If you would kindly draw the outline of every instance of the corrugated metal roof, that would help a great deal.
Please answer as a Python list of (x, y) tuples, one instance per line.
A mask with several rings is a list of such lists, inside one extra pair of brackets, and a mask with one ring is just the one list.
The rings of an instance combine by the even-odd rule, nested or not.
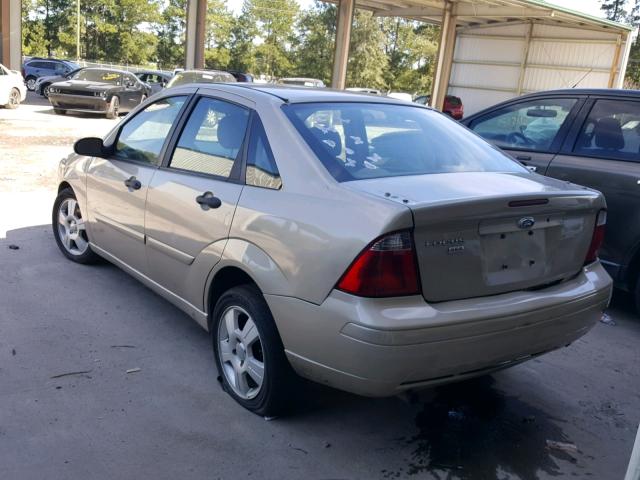
[[(539, 0), (460, 0), (452, 2), (453, 14), (457, 16), (457, 24), (461, 26), (473, 26), (511, 23), (525, 21), (532, 21), (539, 23), (595, 28), (607, 31), (626, 32), (634, 30), (631, 26), (614, 22)], [(419, 20), (431, 23), (440, 23), (445, 6), (447, 0), (403, 0), (399, 2), (395, 0), (356, 0), (357, 8), (370, 10), (379, 16), (396, 16)], [(332, 3), (338, 3), (338, 0), (326, 0)]]

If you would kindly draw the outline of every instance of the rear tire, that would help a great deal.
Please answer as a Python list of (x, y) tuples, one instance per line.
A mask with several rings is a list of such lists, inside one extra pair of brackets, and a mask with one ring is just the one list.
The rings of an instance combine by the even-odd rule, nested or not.
[(106, 114), (106, 118), (111, 119), (117, 119), (119, 116), (119, 99), (117, 96), (113, 96), (111, 100), (109, 107), (109, 108)]
[[(243, 407), (261, 416), (275, 416), (287, 413), (292, 404), (295, 383), (297, 379), (285, 355), (284, 348), (271, 313), (261, 292), (254, 285), (243, 285), (230, 289), (221, 296), (214, 309), (210, 330), (215, 360), (224, 390)], [(255, 374), (261, 370), (262, 375)]]
[(19, 90), (17, 88), (13, 88), (10, 92), (8, 102), (5, 106), (8, 109), (16, 109), (20, 105), (21, 97)]
[(73, 190), (66, 188), (59, 193), (54, 202), (52, 214), (52, 226), (55, 240), (62, 253), (69, 259), (77, 263), (84, 264), (91, 264), (99, 261), (100, 257), (91, 250), (85, 220)]

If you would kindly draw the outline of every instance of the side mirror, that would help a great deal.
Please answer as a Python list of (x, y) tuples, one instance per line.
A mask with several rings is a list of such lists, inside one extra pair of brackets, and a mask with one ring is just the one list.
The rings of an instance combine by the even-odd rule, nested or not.
[(76, 154), (85, 156), (98, 157), (105, 157), (108, 153), (107, 149), (104, 146), (103, 140), (101, 138), (93, 137), (87, 137), (79, 140), (75, 142), (74, 146), (74, 150)]

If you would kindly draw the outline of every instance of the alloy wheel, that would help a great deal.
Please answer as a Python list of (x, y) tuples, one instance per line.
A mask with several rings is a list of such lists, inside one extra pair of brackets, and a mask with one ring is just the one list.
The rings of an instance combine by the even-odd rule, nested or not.
[(33, 78), (31, 78), (27, 80), (26, 83), (27, 88), (31, 91), (35, 90), (35, 88), (36, 80)]
[(61, 202), (58, 211), (58, 233), (64, 247), (71, 255), (81, 255), (85, 253), (89, 247), (89, 243), (85, 223), (76, 200), (72, 198), (68, 198)]
[(18, 106), (20, 102), (20, 95), (18, 91), (14, 89), (14, 90), (11, 91), (9, 99), (9, 104), (13, 106)]
[(229, 385), (238, 396), (244, 399), (251, 399), (257, 396), (263, 385), (265, 369), (264, 356), (261, 339), (256, 325), (250, 315), (242, 308), (238, 306), (231, 306), (225, 310), (218, 324), (218, 334), (217, 339), (219, 346), (219, 357), (223, 372)]

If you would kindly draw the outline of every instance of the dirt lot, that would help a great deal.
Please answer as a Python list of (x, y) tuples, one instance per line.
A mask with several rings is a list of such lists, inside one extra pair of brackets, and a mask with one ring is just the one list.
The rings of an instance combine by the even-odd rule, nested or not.
[(56, 117), (40, 102), (11, 111), (0, 110), (0, 337), (0, 479), (110, 479), (114, 478), (195, 479), (384, 479), (388, 478), (533, 480), (563, 477), (615, 480), (623, 478), (640, 418), (640, 322), (626, 297), (617, 294), (609, 313), (616, 325), (600, 323), (591, 332), (571, 346), (487, 378), (427, 391), (414, 398), (367, 399), (308, 385), (296, 416), (268, 421), (242, 410), (218, 387), (208, 335), (182, 313), (118, 269), (107, 264), (90, 267), (70, 263), (57, 251), (48, 222), (55, 183), (55, 166), (77, 137), (105, 134), (116, 122), (94, 117)]

